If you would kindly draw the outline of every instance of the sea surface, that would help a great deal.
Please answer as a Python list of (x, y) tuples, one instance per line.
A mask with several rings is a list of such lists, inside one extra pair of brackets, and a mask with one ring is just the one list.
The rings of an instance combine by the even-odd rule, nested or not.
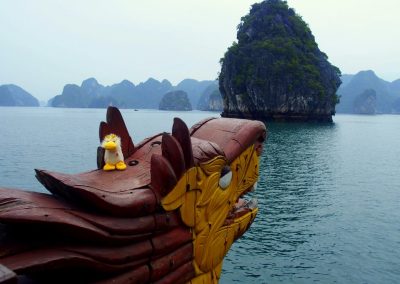
[[(268, 123), (269, 135), (262, 158), (259, 185), (253, 196), (258, 197), (260, 210), (255, 222), (247, 233), (233, 245), (224, 262), (221, 283), (400, 283), (400, 116), (388, 115), (365, 116), (349, 115), (335, 115), (333, 124), (299, 123)], [(35, 180), (33, 168), (42, 168), (71, 174), (96, 168), (96, 149), (98, 145), (98, 123), (105, 118), (106, 109), (7, 108), (0, 108), (0, 186), (21, 188), (34, 191), (43, 191), (43, 187)], [(171, 130), (173, 116), (181, 117), (189, 126), (206, 117), (219, 115), (218, 113), (202, 112), (168, 112), (152, 110), (121, 110), (135, 144), (151, 134)]]

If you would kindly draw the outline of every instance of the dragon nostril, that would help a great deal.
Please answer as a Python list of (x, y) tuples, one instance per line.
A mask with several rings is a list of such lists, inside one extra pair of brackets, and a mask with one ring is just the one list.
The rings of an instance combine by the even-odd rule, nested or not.
[(155, 141), (151, 143), (152, 148), (153, 147), (161, 145), (161, 141)]
[(135, 166), (139, 164), (139, 161), (135, 160), (132, 160), (128, 162), (128, 165), (131, 166)]
[(258, 144), (255, 149), (258, 156), (261, 156), (263, 151), (263, 144)]

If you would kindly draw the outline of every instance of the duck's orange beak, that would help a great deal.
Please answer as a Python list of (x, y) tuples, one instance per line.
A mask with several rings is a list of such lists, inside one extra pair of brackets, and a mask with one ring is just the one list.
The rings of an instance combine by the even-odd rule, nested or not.
[(104, 148), (107, 150), (113, 151), (116, 150), (117, 146), (115, 142), (111, 141), (110, 141), (106, 143), (105, 142)]

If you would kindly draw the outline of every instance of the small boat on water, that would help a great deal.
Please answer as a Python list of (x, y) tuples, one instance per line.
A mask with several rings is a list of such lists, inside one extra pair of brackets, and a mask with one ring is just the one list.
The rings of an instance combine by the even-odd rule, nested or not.
[(36, 168), (36, 177), (51, 194), (47, 194), (0, 187), (0, 283), (207, 283), (218, 283), (224, 258), (233, 242), (248, 230), (258, 211), (256, 200), (246, 201), (243, 196), (255, 187), (259, 173), (259, 160), (266, 137), (266, 129), (263, 123), (257, 121), (222, 118), (210, 118), (199, 122), (189, 129), (181, 119), (175, 118), (171, 133), (156, 134), (134, 146), (119, 109), (109, 106), (106, 121), (100, 123), (99, 134), (100, 142), (110, 133), (119, 137), (126, 168), (114, 171), (103, 170), (105, 150), (99, 146), (97, 162), (98, 169), (78, 174), (65, 174)]

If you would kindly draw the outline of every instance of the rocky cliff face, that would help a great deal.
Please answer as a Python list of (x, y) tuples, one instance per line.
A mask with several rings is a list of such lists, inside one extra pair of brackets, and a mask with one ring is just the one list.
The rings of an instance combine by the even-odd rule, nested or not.
[(0, 88), (0, 106), (24, 106), (35, 107), (39, 106), (39, 103), (37, 99), (20, 87), (16, 85), (10, 84), (6, 85), (1, 85)]
[(376, 91), (372, 89), (367, 89), (356, 97), (356, 98), (353, 105), (353, 112), (357, 114), (374, 114), (376, 113), (377, 105), (377, 98)]
[(188, 97), (187, 93), (181, 90), (177, 90), (179, 91), (174, 91), (166, 93), (163, 97), (159, 105), (159, 109), (162, 110), (185, 111), (189, 111), (192, 110), (192, 107), (188, 98)]
[(87, 107), (90, 102), (90, 97), (86, 95), (79, 85), (72, 84), (68, 84), (64, 86), (62, 94), (57, 96), (52, 100), (52, 105), (50, 106), (57, 107), (70, 107), (72, 108)]
[(218, 82), (214, 82), (208, 86), (203, 92), (201, 95), (197, 105), (197, 109), (204, 111), (222, 111), (223, 109), (223, 103), (221, 95), (218, 88)]
[(392, 82), (388, 82), (380, 78), (371, 70), (367, 70), (365, 71), (361, 71), (356, 74), (351, 76), (351, 79), (341, 85), (337, 92), (340, 97), (340, 102), (337, 106), (336, 109), (338, 113), (358, 113), (354, 107), (360, 103), (358, 100), (360, 95), (365, 92), (373, 90), (375, 93), (375, 113), (398, 113), (396, 102), (400, 97), (400, 79)]
[(276, 0), (269, 0), (253, 5), (249, 14), (244, 17), (239, 25), (237, 34), (238, 42), (232, 45), (221, 60), (222, 66), (219, 78), (219, 88), (223, 98), (224, 108), (222, 116), (264, 119), (303, 120), (331, 121), (334, 114), (337, 101), (336, 91), (340, 84), (340, 70), (329, 63), (325, 54), (320, 51), (309, 28), (303, 20), (287, 5), (286, 1)]
[(182, 90), (186, 92), (189, 100), (195, 102), (192, 106), (196, 106), (201, 94), (211, 85), (215, 85), (215, 81), (199, 81), (192, 79), (185, 79), (176, 86), (174, 86), (167, 80), (158, 81), (158, 80), (151, 78), (136, 85), (126, 79), (119, 83), (108, 86), (100, 85), (95, 78), (90, 78), (82, 82), (81, 86), (73, 84), (69, 84), (65, 86), (62, 93), (48, 101), (48, 105), (55, 107), (103, 108), (112, 105), (121, 108), (140, 108), (157, 109), (164, 94), (174, 90)]
[(399, 98), (397, 99), (393, 102), (392, 109), (393, 107), (393, 109), (392, 113), (396, 114), (400, 114), (400, 98)]
[(222, 111), (223, 109), (223, 102), (220, 91), (219, 90), (215, 90), (214, 92), (210, 94), (208, 102), (208, 106), (207, 110), (212, 111)]
[(198, 106), (199, 100), (201, 96), (201, 95), (210, 85), (214, 84), (214, 81), (208, 80), (204, 80), (200, 81), (193, 79), (183, 79), (178, 85), (174, 87), (174, 90), (181, 90), (186, 92), (188, 96), (188, 98), (191, 104), (194, 108)]
[(124, 80), (119, 83), (108, 86), (104, 86), (98, 83), (96, 79), (90, 78), (82, 82), (81, 86), (70, 84), (65, 85), (62, 94), (55, 97), (49, 101), (49, 106), (58, 107), (103, 108), (112, 105), (122, 108), (157, 108), (163, 94), (173, 89), (169, 81), (165, 80), (160, 82), (150, 77), (147, 81), (136, 86), (128, 80)]

